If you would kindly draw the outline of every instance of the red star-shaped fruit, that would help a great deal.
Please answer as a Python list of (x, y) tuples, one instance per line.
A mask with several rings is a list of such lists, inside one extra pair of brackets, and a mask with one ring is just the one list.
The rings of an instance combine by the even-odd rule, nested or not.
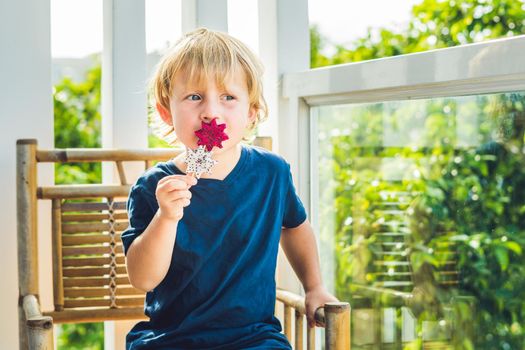
[(215, 146), (222, 149), (222, 141), (228, 140), (229, 138), (224, 131), (226, 124), (216, 124), (216, 119), (214, 119), (209, 123), (202, 121), (201, 124), (201, 129), (194, 132), (198, 138), (198, 145), (204, 145), (209, 153), (213, 148)]

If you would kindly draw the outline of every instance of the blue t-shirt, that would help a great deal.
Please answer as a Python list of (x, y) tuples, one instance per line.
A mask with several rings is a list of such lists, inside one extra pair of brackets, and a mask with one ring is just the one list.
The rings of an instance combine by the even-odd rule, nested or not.
[[(190, 205), (184, 209), (184, 215), (178, 225), (171, 263), (167, 275), (158, 286), (146, 294), (145, 313), (151, 320), (137, 323), (126, 337), (126, 349), (291, 349), (290, 345), (281, 331), (281, 323), (274, 317), (275, 297), (275, 272), (279, 241), (282, 227), (294, 228), (306, 220), (306, 212), (295, 191), (288, 163), (282, 158), (261, 148), (243, 145), (240, 160), (224, 180), (210, 179), (200, 179), (197, 185), (191, 187), (192, 196)], [(159, 163), (141, 176), (130, 191), (127, 206), (130, 225), (121, 235), (126, 255), (133, 240), (145, 230), (158, 208), (155, 193), (157, 182), (166, 175), (183, 174), (172, 161)]]

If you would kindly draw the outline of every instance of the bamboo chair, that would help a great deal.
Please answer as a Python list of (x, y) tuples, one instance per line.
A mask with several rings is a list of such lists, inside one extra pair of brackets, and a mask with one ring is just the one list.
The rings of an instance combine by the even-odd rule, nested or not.
[[(127, 181), (123, 165), (123, 161), (142, 161), (147, 169), (157, 160), (167, 160), (177, 155), (179, 151), (174, 149), (111, 150), (105, 149), (62, 149), (40, 150), (35, 139), (17, 140), (17, 208), (19, 299), (19, 337), (20, 349), (53, 349), (53, 323), (72, 323), (146, 319), (143, 308), (144, 293), (132, 287), (128, 279), (120, 234), (127, 226), (126, 200), (131, 186)], [(60, 185), (40, 187), (37, 183), (37, 164), (44, 162), (60, 163), (73, 162), (115, 162), (121, 184)], [(39, 298), (37, 228), (37, 200), (51, 200), (53, 287), (54, 310), (41, 311)], [(325, 349), (350, 349), (350, 308), (348, 303), (329, 303), (317, 311), (315, 318), (325, 326)], [(284, 332), (296, 349), (302, 349), (306, 338), (307, 349), (315, 349), (314, 331), (309, 329), (304, 337), (305, 306), (303, 297), (278, 289), (276, 300), (284, 306)], [(257, 138), (255, 144), (271, 149), (271, 138)]]

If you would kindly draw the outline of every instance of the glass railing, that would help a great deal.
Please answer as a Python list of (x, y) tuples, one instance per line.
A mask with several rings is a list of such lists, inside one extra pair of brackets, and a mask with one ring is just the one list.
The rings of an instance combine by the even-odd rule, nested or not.
[(315, 131), (312, 142), (315, 151), (312, 201), (316, 203), (315, 213), (318, 224), (323, 273), (327, 283), (341, 300), (349, 300), (352, 306), (352, 349), (525, 349), (525, 169), (525, 92), (396, 101), (376, 103), (315, 106), (310, 109)]

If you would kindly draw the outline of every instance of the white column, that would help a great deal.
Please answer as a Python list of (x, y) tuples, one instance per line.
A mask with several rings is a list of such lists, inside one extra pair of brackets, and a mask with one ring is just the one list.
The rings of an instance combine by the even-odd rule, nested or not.
[(258, 0), (258, 54), (264, 65), (265, 69), (263, 83), (264, 95), (268, 105), (269, 115), (267, 121), (261, 124), (258, 131), (260, 136), (271, 136), (273, 141), (273, 147), (276, 152), (279, 148), (278, 128), (279, 94), (278, 44), (278, 40), (277, 33), (278, 29), (277, 18), (277, 5), (276, 1), (272, 1)]
[[(308, 185), (305, 181), (301, 182), (301, 175), (299, 171), (299, 161), (304, 160), (299, 151), (300, 147), (307, 152), (307, 144), (299, 145), (299, 135), (309, 132), (307, 126), (309, 121), (305, 118), (299, 119), (299, 115), (305, 106), (297, 99), (283, 99), (281, 92), (281, 83), (283, 74), (306, 70), (309, 68), (309, 57), (310, 53), (309, 36), (308, 5), (307, 1), (297, 0), (280, 1), (276, 0), (259, 0), (259, 51), (266, 68), (265, 81), (265, 94), (268, 100), (270, 111), (270, 116), (266, 131), (272, 135), (274, 140), (274, 151), (285, 157), (290, 163), (299, 194), (308, 208)], [(281, 251), (278, 258), (277, 281), (278, 286), (298, 293), (301, 292), (301, 286), (292, 269)]]
[(147, 105), (146, 88), (147, 90), (145, 31), (145, 7), (144, 0), (104, 0), (104, 39), (102, 61), (102, 127), (103, 147), (147, 147)]
[(228, 32), (228, 21), (227, 0), (182, 0), (182, 32), (185, 33), (199, 27), (206, 27), (210, 29), (226, 32)]
[[(147, 77), (145, 33), (145, 5), (144, 0), (104, 0), (103, 14), (104, 18), (104, 37), (102, 61), (102, 147), (107, 148), (146, 148), (148, 144), (147, 105)], [(105, 322), (105, 349), (123, 349), (125, 345), (125, 336), (136, 321), (120, 321), (118, 322)], [(128, 182), (133, 183), (144, 170), (143, 164), (129, 163), (125, 167)], [(118, 183), (118, 178), (114, 164), (103, 164), (103, 183)]]
[[(1, 108), (0, 119), (2, 127), (0, 131), (0, 143), (2, 151), (0, 155), (0, 180), (2, 184), (2, 203), (0, 213), (2, 228), (0, 235), (0, 266), (2, 266), (2, 288), (0, 288), (0, 309), (2, 313), (0, 320), (0, 349), (19, 349), (18, 304), (16, 201), (16, 140), (22, 138), (34, 138), (38, 140), (38, 146), (44, 148), (53, 148), (53, 116), (51, 68), (50, 23), (50, 0), (0, 1), (0, 45), (2, 52), (0, 56), (0, 104)], [(52, 305), (52, 272), (50, 263), (50, 222), (48, 213), (50, 209), (49, 203), (39, 203), (39, 255), (40, 261), (39, 268), (41, 300), (47, 299), (47, 306)], [(38, 183), (49, 185), (53, 183), (53, 167), (48, 164), (41, 164), (38, 169)]]

